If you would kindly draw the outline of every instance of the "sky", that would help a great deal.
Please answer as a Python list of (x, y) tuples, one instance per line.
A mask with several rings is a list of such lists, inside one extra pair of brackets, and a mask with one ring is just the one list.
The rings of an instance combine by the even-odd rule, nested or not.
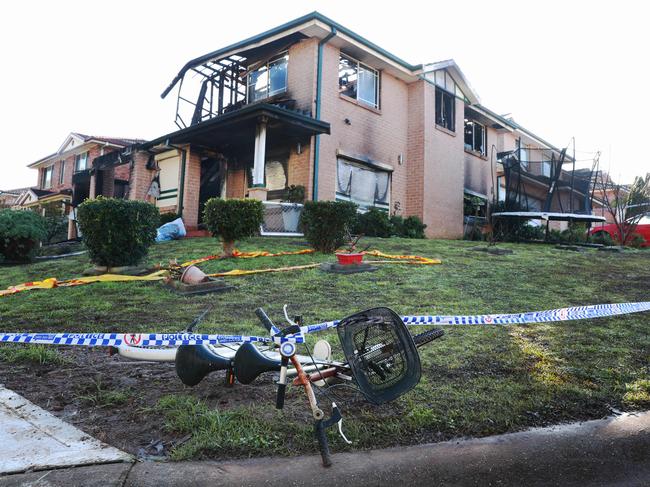
[(650, 142), (650, 127), (646, 116), (650, 111), (650, 98), (645, 93), (650, 85), (650, 36), (647, 21), (650, 8), (640, 1), (490, 1), (436, 2), (410, 1), (390, 2), (358, 0), (244, 2), (192, 1), (26, 1), (1, 3), (0, 10), (0, 97), (0, 135), (4, 148), (0, 169), (0, 190), (36, 185), (36, 171), (25, 166), (56, 151), (71, 131), (95, 135), (149, 139), (174, 131), (175, 91), (163, 101), (159, 95), (188, 60), (256, 34), (316, 10), (414, 65), (454, 58), (485, 106), (500, 114), (511, 113), (517, 122), (558, 147), (566, 147), (574, 136), (580, 165), (588, 166), (598, 150), (602, 167), (616, 180), (624, 183), (650, 171), (650, 153), (639, 149), (639, 142)]

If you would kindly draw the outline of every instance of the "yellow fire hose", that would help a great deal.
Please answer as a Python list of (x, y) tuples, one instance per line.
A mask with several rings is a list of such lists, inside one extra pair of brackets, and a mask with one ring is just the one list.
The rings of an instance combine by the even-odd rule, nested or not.
[[(115, 274), (105, 274), (97, 276), (91, 276), (59, 281), (55, 278), (48, 278), (41, 281), (34, 281), (12, 286), (5, 290), (0, 290), (0, 297), (35, 289), (49, 289), (57, 287), (68, 287), (88, 284), (98, 282), (158, 281), (167, 278), (170, 273), (166, 268), (144, 276), (134, 276)], [(367, 255), (393, 260), (366, 261), (372, 264), (401, 264), (428, 265), (441, 264), (440, 260), (420, 256), (406, 255), (390, 255), (376, 250), (363, 252)], [(318, 267), (320, 263), (273, 268), (246, 270), (236, 269), (224, 272), (209, 274), (210, 277), (232, 277), (266, 273), (282, 272), (314, 268)], [(243, 252), (236, 250), (232, 253), (234, 258), (274, 257), (292, 255), (310, 254), (316, 252), (312, 249), (304, 249), (299, 251), (295, 251), (272, 253), (265, 251)], [(185, 262), (179, 266), (184, 267), (211, 260), (224, 258), (217, 255), (209, 256)]]

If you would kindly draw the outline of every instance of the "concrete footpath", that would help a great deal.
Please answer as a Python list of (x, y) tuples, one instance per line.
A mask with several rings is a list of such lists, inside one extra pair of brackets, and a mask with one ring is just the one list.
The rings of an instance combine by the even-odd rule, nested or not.
[(122, 463), (16, 474), (0, 477), (0, 486), (135, 486), (140, 487), (181, 485), (204, 486), (300, 485), (321, 486), (378, 486), (382, 485), (419, 486), (445, 485), (456, 486), (650, 486), (650, 411), (606, 419), (471, 440), (459, 440), (433, 444), (333, 455), (334, 465), (328, 469), (321, 468), (319, 456), (284, 458), (268, 458), (226, 462)]

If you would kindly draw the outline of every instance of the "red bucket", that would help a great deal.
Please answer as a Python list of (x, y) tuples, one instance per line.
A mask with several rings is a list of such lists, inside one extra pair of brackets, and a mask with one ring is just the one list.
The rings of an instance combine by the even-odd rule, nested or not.
[(363, 253), (336, 253), (337, 260), (340, 265), (358, 265), (362, 263)]

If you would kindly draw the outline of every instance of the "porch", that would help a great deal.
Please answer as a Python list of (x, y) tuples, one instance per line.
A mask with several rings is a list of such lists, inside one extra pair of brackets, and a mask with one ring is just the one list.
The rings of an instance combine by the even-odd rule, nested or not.
[[(286, 198), (286, 191), (290, 185), (303, 185), (309, 198), (311, 187), (312, 169), (311, 136), (329, 132), (330, 124), (317, 120), (306, 113), (267, 103), (255, 103), (158, 138), (141, 145), (136, 150), (150, 154), (154, 162), (147, 164), (153, 174), (151, 179), (158, 179), (160, 193), (156, 198), (156, 204), (164, 211), (174, 211), (183, 217), (187, 227), (191, 230), (202, 224), (202, 214), (205, 203), (210, 197), (237, 198), (249, 197), (262, 200), (279, 202)], [(133, 170), (139, 171), (141, 164)]]

